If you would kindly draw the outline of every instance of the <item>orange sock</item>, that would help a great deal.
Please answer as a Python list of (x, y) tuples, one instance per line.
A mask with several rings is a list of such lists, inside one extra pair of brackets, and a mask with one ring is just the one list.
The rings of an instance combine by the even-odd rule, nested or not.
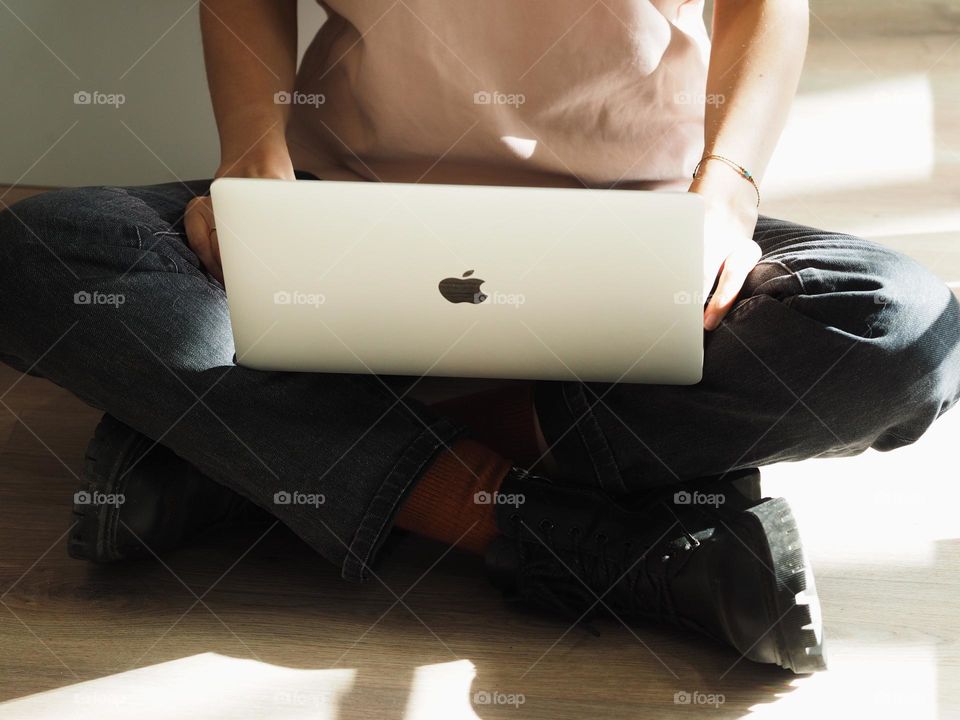
[(422, 536), (457, 546), (474, 554), (483, 554), (487, 546), (498, 534), (495, 518), (496, 505), (491, 501), (512, 466), (510, 462), (485, 446), (471, 439), (460, 439), (441, 453), (427, 470), (398, 512), (395, 522), (396, 526)]

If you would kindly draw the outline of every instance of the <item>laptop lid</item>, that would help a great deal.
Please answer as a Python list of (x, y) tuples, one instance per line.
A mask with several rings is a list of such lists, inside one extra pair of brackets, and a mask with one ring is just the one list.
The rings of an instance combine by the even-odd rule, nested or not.
[(238, 363), (252, 369), (495, 378), (693, 384), (701, 379), (703, 352), (702, 308), (703, 212), (701, 200), (691, 193), (316, 181), (292, 181), (222, 178), (211, 187)]

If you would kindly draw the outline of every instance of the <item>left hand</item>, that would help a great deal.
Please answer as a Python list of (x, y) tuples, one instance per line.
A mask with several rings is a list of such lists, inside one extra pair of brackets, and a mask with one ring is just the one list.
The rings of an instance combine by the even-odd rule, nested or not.
[[(756, 265), (762, 254), (760, 247), (752, 238), (757, 219), (755, 196), (747, 183), (734, 175), (733, 179), (746, 186), (747, 193), (743, 193), (743, 187), (732, 186), (733, 193), (717, 190), (704, 175), (690, 187), (690, 191), (703, 195), (706, 203), (704, 271), (704, 298), (716, 282), (716, 287), (704, 312), (704, 328), (709, 331), (716, 329), (735, 303), (749, 273)], [(729, 179), (723, 178), (724, 184)]]

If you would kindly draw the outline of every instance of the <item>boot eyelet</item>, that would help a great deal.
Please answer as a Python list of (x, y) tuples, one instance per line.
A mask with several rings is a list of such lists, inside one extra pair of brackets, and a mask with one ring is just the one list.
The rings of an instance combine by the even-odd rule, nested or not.
[(573, 526), (570, 530), (570, 535), (574, 538), (579, 537), (582, 533), (582, 529), (578, 526)]
[(548, 519), (544, 519), (540, 521), (539, 526), (540, 530), (545, 532), (554, 529), (554, 524)]

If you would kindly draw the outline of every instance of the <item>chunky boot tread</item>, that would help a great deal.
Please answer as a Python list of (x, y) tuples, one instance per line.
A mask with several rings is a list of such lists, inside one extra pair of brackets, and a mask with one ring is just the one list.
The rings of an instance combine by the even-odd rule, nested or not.
[(797, 524), (787, 502), (777, 497), (750, 508), (745, 512), (756, 520), (755, 534), (757, 549), (761, 550), (760, 559), (766, 566), (763, 572), (769, 577), (771, 568), (774, 572), (768, 587), (771, 632), (776, 634), (778, 664), (799, 674), (816, 672), (827, 668), (822, 631), (820, 606), (813, 574), (803, 552)]
[(595, 598), (602, 595), (609, 610), (625, 620), (662, 621), (690, 628), (729, 645), (750, 661), (777, 664), (798, 674), (826, 669), (819, 600), (793, 514), (784, 499), (754, 500), (748, 496), (757, 489), (753, 477), (746, 493), (732, 487), (733, 479), (706, 479), (698, 485), (686, 484), (681, 487), (721, 493), (727, 500), (714, 506), (677, 501), (675, 488), (664, 488), (622, 503), (594, 489), (569, 485), (560, 486), (520, 471), (511, 471), (501, 490), (526, 498), (519, 507), (497, 507), (497, 522), (502, 535), (487, 549), (486, 564), (491, 581), (510, 595), (539, 608), (581, 620), (600, 610)]
[[(106, 507), (74, 502), (72, 512), (74, 524), (68, 543), (68, 553), (70, 557), (104, 563), (116, 561), (122, 557), (110, 549), (116, 546), (112, 541), (116, 536), (119, 514)], [(105, 414), (94, 431), (94, 435), (86, 450), (82, 477), (87, 483), (84, 489), (89, 493), (115, 494), (121, 492), (123, 472), (116, 472), (114, 466), (103, 468), (104, 458), (114, 457), (114, 465), (122, 461), (127, 455), (107, 447), (115, 444), (117, 438), (132, 432), (111, 416)]]

